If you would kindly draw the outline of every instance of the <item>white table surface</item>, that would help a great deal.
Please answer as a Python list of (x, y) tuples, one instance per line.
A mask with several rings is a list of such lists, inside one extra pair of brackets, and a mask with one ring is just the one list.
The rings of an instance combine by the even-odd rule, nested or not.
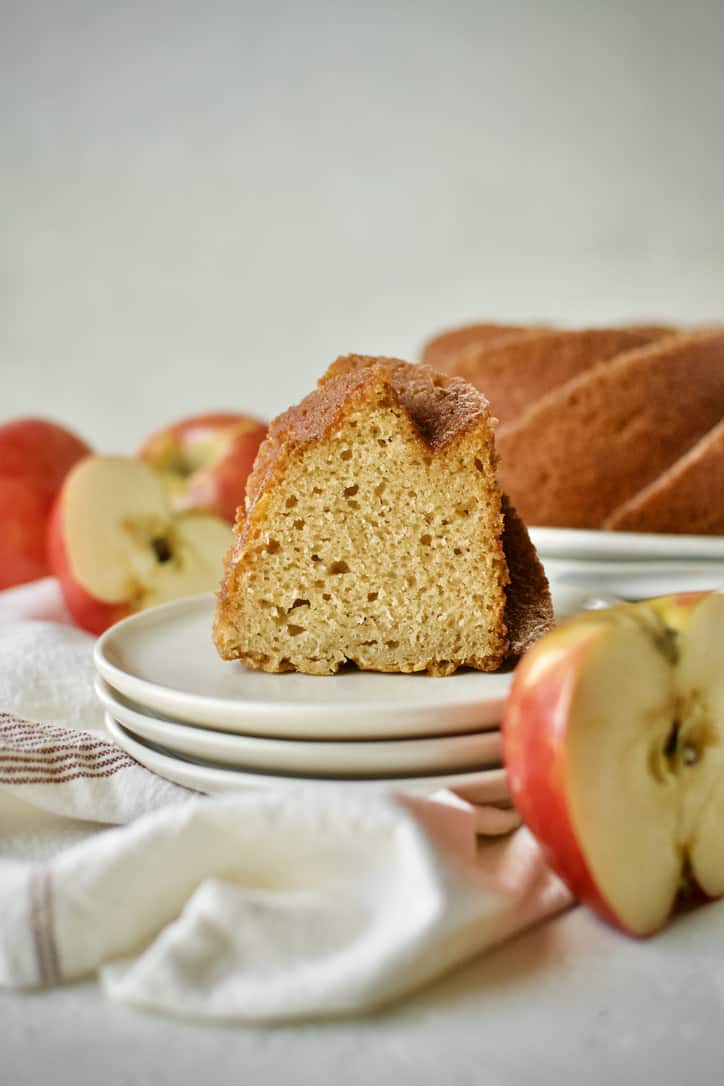
[[(481, 1083), (490, 1086), (643, 1084), (705, 1086), (721, 1083), (724, 1063), (724, 902), (714, 903), (682, 917), (655, 938), (642, 943), (618, 934), (579, 906), (462, 967), (408, 999), (369, 1017), (280, 1027), (210, 1026), (166, 1018), (108, 1002), (92, 980), (48, 991), (18, 993), (0, 989), (0, 1083), (4, 1086), (200, 1086), (249, 1084), (318, 1086), (339, 1081), (346, 1086), (388, 1083), (398, 1086), (455, 1086)], [(55, 818), (37, 813), (29, 822), (23, 853), (40, 857), (52, 851)], [(27, 812), (6, 798), (0, 799), (0, 851), (4, 851), (3, 836)], [(83, 835), (81, 823), (67, 828), (65, 838)]]
[(156, 1017), (105, 1001), (91, 982), (48, 992), (23, 994), (0, 992), (0, 1041), (2, 1045), (2, 1083), (12, 1086), (50, 1082), (80, 1086), (181, 1086), (264, 1083), (318, 1085), (340, 1081), (347, 1086), (375, 1083), (522, 1086), (535, 1083), (610, 1084), (649, 1083), (706, 1086), (721, 1083), (724, 1053), (724, 904), (714, 904), (682, 919), (652, 941), (640, 944), (611, 932), (580, 907), (460, 969), (407, 1001), (370, 1018), (272, 1028), (202, 1026)]

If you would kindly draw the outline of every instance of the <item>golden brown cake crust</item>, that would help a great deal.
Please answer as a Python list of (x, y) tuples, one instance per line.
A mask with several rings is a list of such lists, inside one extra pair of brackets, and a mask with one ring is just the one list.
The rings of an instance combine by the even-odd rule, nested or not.
[(355, 374), (363, 379), (367, 375), (384, 374), (394, 388), (398, 401), (407, 412), (422, 440), (433, 452), (441, 449), (484, 419), (492, 422), (487, 398), (467, 382), (453, 376), (445, 376), (424, 365), (414, 366), (399, 359), (352, 355), (339, 357), (328, 369), (319, 382), (319, 388), (323, 390), (340, 377)]
[(724, 534), (724, 420), (699, 441), (694, 447), (651, 483), (614, 511), (603, 526), (608, 529), (625, 531), (706, 534)]
[(663, 333), (659, 328), (604, 328), (573, 331), (535, 329), (514, 337), (510, 336), (490, 342), (475, 342), (441, 362), (444, 372), (462, 377), (485, 392), (495, 413), (502, 423), (510, 422), (529, 406), (554, 388), (624, 351), (644, 346), (660, 338)]
[[(539, 336), (547, 335), (573, 337), (595, 333), (605, 333), (611, 336), (620, 335), (625, 342), (621, 349), (629, 349), (676, 333), (678, 329), (669, 325), (641, 323), (586, 330), (556, 328), (546, 323), (519, 325), (482, 322), (449, 329), (428, 340), (421, 351), (421, 362), (446, 373), (468, 376), (463, 370), (458, 368), (458, 357), (470, 350), (473, 354), (499, 350), (503, 345), (529, 344)], [(488, 395), (484, 383), (475, 385)], [(476, 384), (473, 373), (472, 382)]]
[(474, 345), (478, 346), (496, 344), (505, 339), (522, 335), (535, 329), (521, 326), (492, 323), (476, 323), (445, 331), (426, 342), (421, 353), (421, 362), (435, 369), (448, 372), (448, 363), (463, 350)]
[(507, 495), (502, 494), (504, 521), (503, 548), (508, 566), (510, 580), (506, 590), (506, 602), (505, 619), (509, 644), (509, 655), (514, 659), (522, 655), (553, 625), (554, 615), (547, 577), (525, 525)]
[(601, 364), (545, 395), (510, 424), (501, 426), (498, 434), (499, 474), (503, 486), (528, 524), (588, 528), (600, 528), (613, 511), (688, 451), (724, 415), (724, 330), (674, 336)]

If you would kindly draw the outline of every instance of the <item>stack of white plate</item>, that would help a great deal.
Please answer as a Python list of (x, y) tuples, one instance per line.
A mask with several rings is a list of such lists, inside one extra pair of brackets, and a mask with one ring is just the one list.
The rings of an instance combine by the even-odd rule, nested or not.
[(684, 591), (698, 591), (724, 588), (724, 536), (674, 535), (592, 531), (546, 528), (532, 528), (530, 532), (551, 583), (558, 617), (563, 617), (578, 610), (594, 597), (599, 597), (605, 602), (614, 602), (614, 596), (631, 601)]
[(500, 717), (512, 674), (465, 671), (441, 680), (424, 675), (390, 675), (350, 670), (333, 677), (262, 673), (219, 658), (210, 637), (215, 598), (210, 594), (183, 600), (140, 613), (111, 628), (96, 644), (97, 691), (106, 709), (106, 725), (114, 741), (141, 764), (169, 780), (202, 792), (290, 786), (313, 781), (323, 786), (342, 781), (352, 790), (385, 787), (420, 795), (448, 787), (473, 802), (506, 803), (508, 791), (501, 762)]
[[(139, 762), (169, 780), (203, 792), (290, 786), (312, 781), (322, 785), (344, 781), (349, 788), (391, 787), (413, 794), (428, 794), (446, 786), (474, 802), (505, 803), (509, 796), (501, 760), (500, 720), (512, 674), (463, 671), (441, 680), (423, 674), (391, 675), (350, 670), (333, 677), (262, 673), (219, 658), (210, 637), (215, 597), (210, 594), (183, 600), (141, 613), (115, 625), (96, 644), (97, 691), (106, 709), (106, 723), (113, 740)], [(559, 619), (596, 603), (724, 586), (724, 539), (720, 537), (650, 535), (536, 528), (530, 530), (551, 582), (556, 614)]]

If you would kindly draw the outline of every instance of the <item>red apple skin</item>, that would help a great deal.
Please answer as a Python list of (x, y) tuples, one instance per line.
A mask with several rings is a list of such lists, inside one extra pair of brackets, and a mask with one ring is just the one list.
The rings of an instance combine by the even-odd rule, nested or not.
[(62, 524), (62, 491), (51, 513), (49, 522), (47, 543), (49, 560), (53, 573), (58, 579), (66, 605), (74, 621), (78, 626), (95, 635), (99, 635), (116, 622), (128, 616), (132, 609), (128, 603), (109, 603), (96, 599), (81, 585), (75, 579), (63, 535)]
[(0, 535), (0, 590), (44, 577), (48, 571), (45, 531), (47, 515), (46, 503), (25, 478), (0, 477), (0, 524), (2, 528)]
[[(577, 676), (585, 657), (599, 635), (594, 630), (566, 641), (569, 632), (565, 626), (546, 636), (523, 659), (516, 670), (506, 704), (501, 726), (503, 753), (512, 800), (523, 821), (539, 842), (549, 864), (577, 898), (614, 926), (626, 930), (598, 889), (579, 845), (567, 799), (566, 734)], [(551, 653), (550, 664), (542, 671), (540, 662), (546, 651)]]
[(182, 445), (191, 446), (218, 438), (221, 432), (241, 427), (250, 430), (257, 427), (265, 428), (265, 424), (253, 417), (236, 412), (208, 412), (206, 413), (188, 417), (162, 428), (151, 435), (144, 444), (139, 454), (143, 457), (143, 453), (159, 436), (168, 434)]
[(80, 460), (91, 452), (89, 446), (74, 434), (55, 423), (40, 419), (29, 418), (15, 420), (0, 427), (0, 554), (0, 590), (45, 576), (50, 572), (46, 547), (47, 525), (53, 503), (69, 470)]
[(230, 438), (226, 453), (190, 478), (186, 498), (176, 506), (181, 510), (197, 509), (215, 513), (230, 523), (234, 523), (237, 510), (244, 502), (247, 478), (251, 472), (259, 448), (266, 435), (266, 426), (246, 431), (239, 431)]
[(224, 413), (213, 413), (187, 418), (153, 434), (139, 450), (139, 457), (162, 471), (170, 449), (175, 447), (181, 456), (194, 450), (201, 451), (202, 461), (198, 469), (189, 475), (183, 488), (171, 500), (176, 511), (196, 510), (214, 513), (230, 523), (234, 522), (238, 507), (243, 504), (247, 478), (251, 471), (260, 445), (267, 433), (267, 425), (257, 419), (238, 414)]

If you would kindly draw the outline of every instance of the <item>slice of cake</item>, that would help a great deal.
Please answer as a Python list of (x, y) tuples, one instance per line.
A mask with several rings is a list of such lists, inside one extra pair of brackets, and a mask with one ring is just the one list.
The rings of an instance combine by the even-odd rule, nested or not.
[(695, 446), (652, 482), (615, 510), (604, 524), (607, 529), (628, 531), (703, 534), (724, 534), (724, 420), (703, 436)]
[(724, 416), (724, 329), (673, 336), (602, 363), (548, 393), (498, 432), (499, 476), (502, 485), (528, 524), (560, 527), (599, 528), (620, 505), (650, 483), (688, 451)]
[(492, 420), (485, 397), (466, 382), (396, 360), (351, 356), (335, 361), (310, 395), (274, 421), (248, 482), (246, 507), (237, 513), (236, 540), (228, 556), (215, 618), (214, 639), (221, 656), (264, 670), (332, 674), (348, 661), (369, 670), (447, 675), (464, 665), (492, 671), (551, 624), (548, 585), (523, 525), (512, 510), (505, 511), (497, 482)]

